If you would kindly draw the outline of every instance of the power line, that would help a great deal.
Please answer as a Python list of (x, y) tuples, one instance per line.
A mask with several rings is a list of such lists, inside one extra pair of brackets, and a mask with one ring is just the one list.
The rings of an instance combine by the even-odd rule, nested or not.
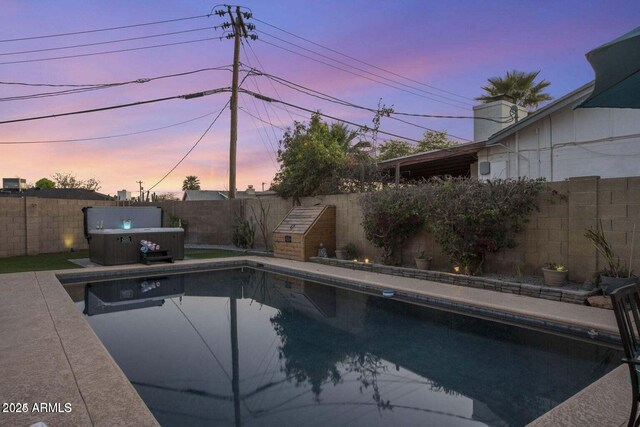
[(332, 52), (357, 62), (387, 73), (411, 82), (436, 90), (461, 98), (467, 100), (472, 100), (472, 99), (455, 93), (450, 91), (433, 86), (410, 78), (394, 72), (356, 58), (346, 54), (303, 37), (256, 18), (254, 18), (255, 20), (280, 31), (307, 42)]
[(153, 45), (134, 48), (123, 49), (91, 53), (71, 55), (64, 56), (35, 59), (14, 61), (0, 62), (0, 65), (4, 65), (26, 63), (41, 62), (45, 61), (67, 59), (100, 55), (118, 53), (165, 47), (195, 43), (213, 40), (221, 40), (227, 37), (212, 37), (210, 38), (206, 38), (180, 42), (168, 43), (157, 45)]
[[(255, 74), (264, 76), (294, 90), (310, 95), (329, 102), (333, 102), (342, 105), (360, 109), (376, 113), (378, 111), (374, 108), (366, 107), (346, 101), (341, 99), (290, 81), (286, 79), (269, 74), (255, 69), (250, 70)], [(389, 114), (418, 117), (448, 119), (463, 119), (486, 120), (502, 124), (513, 122), (513, 117), (497, 117), (493, 118), (485, 117), (463, 116), (427, 114), (411, 113), (398, 112), (394, 111)]]
[(78, 142), (93, 141), (125, 137), (147, 133), (170, 128), (178, 126), (198, 120), (216, 113), (217, 112), (212, 112), (184, 121), (156, 128), (133, 132), (128, 133), (96, 137), (80, 138), (69, 139), (47, 140), (19, 141), (0, 141), (0, 145), (34, 144), (62, 143), (69, 142)]
[(240, 108), (241, 111), (253, 118), (265, 124), (267, 124), (280, 130), (285, 131), (286, 131), (286, 128), (281, 126), (276, 125), (250, 113), (247, 108)]
[(130, 103), (84, 110), (39, 116), (24, 118), (0, 121), (0, 124), (3, 124), (20, 122), (59, 117), (97, 112), (123, 108), (142, 105), (176, 99), (184, 99), (186, 100), (223, 92), (228, 92), (230, 88), (218, 88), (216, 89), (183, 95), (180, 95), (168, 97)]
[(177, 168), (196, 147), (213, 126), (224, 111), (230, 104), (230, 100), (225, 103), (225, 104), (218, 114), (209, 126), (205, 131), (195, 143), (187, 152), (168, 172), (157, 182), (150, 188), (146, 191), (150, 191), (154, 188), (159, 184)]
[[(265, 96), (256, 93), (245, 89), (241, 89), (241, 91), (256, 98), (265, 102), (274, 102), (279, 103), (301, 110), (314, 114), (317, 114), (324, 117), (341, 122), (355, 126), (361, 129), (370, 129), (370, 127), (353, 122), (333, 116), (322, 113), (320, 111), (316, 111), (280, 100), (278, 100)], [(384, 131), (378, 129), (377, 132), (383, 134), (394, 137), (418, 143), (422, 141), (420, 141), (415, 139)]]
[(326, 62), (309, 56), (261, 39), (257, 39), (261, 42), (291, 53), (311, 60), (322, 64), (348, 73), (368, 80), (397, 90), (417, 96), (423, 98), (442, 103), (458, 108), (467, 110), (467, 108), (462, 106), (435, 99), (419, 93), (399, 87), (393, 85), (349, 70)]
[[(267, 104), (263, 103), (263, 107), (268, 121), (271, 125), (271, 130), (273, 134), (274, 139), (277, 143), (278, 138), (275, 132), (274, 127), (271, 121), (271, 117), (267, 108)], [(257, 92), (262, 95), (261, 91), (255, 78), (251, 79)], [(251, 98), (252, 102), (254, 105), (257, 114), (260, 116), (260, 113), (254, 98)], [(269, 134), (265, 131), (267, 133), (267, 137), (274, 153), (277, 152), (271, 141)], [(250, 62), (246, 49), (244, 49), (244, 44), (242, 44), (243, 52), (248, 62)], [(275, 110), (272, 110), (277, 120), (281, 121)], [(251, 76), (251, 72), (249, 70), (247, 77)]]
[(169, 74), (148, 78), (142, 78), (124, 82), (112, 83), (100, 83), (78, 84), (61, 84), (39, 83), (13, 82), (4, 82), (0, 81), (0, 84), (9, 85), (18, 85), (40, 87), (82, 87), (103, 86), (118, 85), (130, 83), (139, 83), (159, 79), (187, 75), (207, 71), (229, 70), (230, 65), (223, 65), (225, 66), (203, 68), (179, 73)]
[[(257, 30), (261, 33), (280, 41), (291, 45), (329, 60), (365, 73), (410, 89), (441, 98), (454, 102), (466, 105), (468, 107), (474, 104), (453, 99), (449, 97), (424, 90), (383, 76), (364, 69), (330, 57), (296, 44), (272, 35), (263, 31)], [(428, 98), (434, 101), (443, 103), (454, 106), (460, 107), (460, 105), (452, 104), (438, 99)]]
[(72, 85), (35, 84), (16, 82), (0, 82), (0, 84), (14, 85), (35, 86), (62, 87), (72, 87), (72, 89), (57, 91), (10, 97), (0, 98), (0, 101), (4, 101), (25, 100), (35, 98), (39, 98), (64, 95), (84, 92), (121, 86), (131, 84), (141, 84), (150, 82), (156, 80), (177, 77), (194, 74), (207, 71), (220, 71), (222, 70), (229, 71), (228, 66), (206, 68), (184, 72), (165, 75), (148, 78), (143, 78), (122, 82), (94, 84)]
[(0, 43), (31, 40), (66, 36), (92, 33), (108, 31), (154, 25), (175, 22), (196, 19), (207, 17), (211, 17), (211, 13), (206, 15), (202, 15), (159, 21), (144, 23), (113, 27), (72, 32), (65, 33), (36, 36), (0, 40)]
[[(262, 64), (259, 58), (255, 52), (251, 44), (247, 40), (247, 44), (253, 55), (258, 63), (258, 64), (264, 71), (265, 67)], [(271, 85), (271, 86), (278, 97), (278, 98), (282, 98), (281, 97), (277, 89), (274, 85), (273, 82), (269, 81)], [(292, 122), (294, 120), (292, 116), (285, 106), (285, 110), (288, 114)], [(279, 118), (276, 113), (276, 116), (279, 120)], [(247, 59), (249, 59), (248, 56), (247, 54)], [(250, 65), (250, 61), (248, 61), (249, 63)]]
[[(262, 72), (255, 69), (250, 70), (255, 74), (264, 76), (294, 90), (323, 100), (341, 105), (376, 113), (380, 112), (376, 109), (355, 104), (306, 87), (292, 82), (288, 80)], [(437, 130), (395, 117), (395, 115), (401, 115), (421, 117), (436, 118), (461, 119), (477, 119), (471, 116), (455, 116), (433, 115), (425, 114), (405, 113), (392, 111), (387, 114), (389, 118), (415, 127), (434, 132), (439, 132)], [(513, 120), (500, 120), (489, 118), (477, 118), (487, 120), (499, 123), (508, 123)], [(448, 135), (451, 137), (465, 141), (469, 141), (468, 139), (451, 134)]]
[(0, 56), (16, 55), (23, 54), (45, 52), (51, 51), (72, 49), (76, 48), (96, 46), (131, 41), (160, 37), (206, 30), (211, 30), (213, 27), (201, 27), (203, 28), (192, 29), (144, 36), (135, 37), (90, 43), (65, 46), (39, 49), (23, 51), (0, 53)]

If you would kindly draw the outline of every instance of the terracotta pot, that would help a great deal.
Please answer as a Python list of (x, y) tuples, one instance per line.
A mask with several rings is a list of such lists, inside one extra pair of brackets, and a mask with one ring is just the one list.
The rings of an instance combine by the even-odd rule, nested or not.
[(559, 271), (551, 269), (542, 268), (544, 278), (546, 285), (551, 286), (562, 286), (566, 280), (569, 271)]
[(415, 258), (415, 262), (418, 269), (425, 270), (429, 270), (430, 266), (431, 258)]
[(336, 249), (335, 252), (336, 258), (341, 260), (345, 260), (347, 259), (347, 255), (346, 251), (340, 249)]

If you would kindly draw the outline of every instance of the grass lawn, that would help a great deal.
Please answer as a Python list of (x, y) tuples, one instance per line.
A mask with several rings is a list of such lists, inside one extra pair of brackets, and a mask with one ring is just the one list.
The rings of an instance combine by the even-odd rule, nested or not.
[[(19, 272), (83, 268), (67, 260), (72, 259), (89, 258), (89, 254), (87, 250), (82, 251), (57, 253), (53, 254), (44, 254), (29, 256), (20, 256), (4, 258), (0, 258), (0, 274)], [(231, 251), (218, 249), (185, 249), (185, 258), (198, 259), (217, 258), (242, 255), (242, 252)]]
[(87, 249), (82, 251), (57, 253), (51, 254), (44, 254), (29, 256), (19, 256), (4, 258), (0, 258), (0, 274), (19, 272), (66, 269), (81, 268), (81, 267), (68, 261), (69, 259), (86, 258), (90, 257)]

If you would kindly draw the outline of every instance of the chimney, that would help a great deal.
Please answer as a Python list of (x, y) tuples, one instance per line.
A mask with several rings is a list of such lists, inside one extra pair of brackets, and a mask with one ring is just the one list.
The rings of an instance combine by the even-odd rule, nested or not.
[(248, 185), (248, 186), (245, 192), (247, 196), (254, 196), (255, 194), (255, 190), (253, 186), (254, 185)]
[(528, 115), (528, 111), (523, 107), (514, 104), (514, 99), (507, 95), (495, 96), (492, 101), (473, 107), (474, 115), (474, 142), (486, 141), (492, 135), (516, 123), (516, 111), (518, 121), (523, 119)]

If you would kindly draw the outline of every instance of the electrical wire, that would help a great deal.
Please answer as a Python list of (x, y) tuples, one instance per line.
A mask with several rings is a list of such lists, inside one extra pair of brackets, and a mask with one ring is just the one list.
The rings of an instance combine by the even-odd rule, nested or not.
[(433, 96), (439, 97), (449, 101), (465, 105), (465, 107), (429, 97), (426, 98), (434, 101), (461, 108), (467, 108), (473, 104), (466, 102), (456, 100), (449, 97), (424, 90), (383, 76), (364, 69), (330, 57), (296, 44), (270, 34), (260, 30), (255, 30), (260, 33), (264, 34), (282, 42), (289, 44), (298, 48), (342, 65), (376, 77), (380, 79), (394, 83), (401, 86)]
[(149, 100), (111, 106), (91, 109), (39, 116), (0, 121), (0, 125), (4, 124), (28, 121), (60, 117), (74, 115), (98, 112), (129, 107), (143, 105), (175, 99), (184, 99), (186, 100), (198, 97), (206, 96), (218, 93), (228, 92), (232, 89), (228, 88), (218, 88), (216, 89), (183, 95), (179, 95)]
[(206, 71), (230, 71), (230, 65), (228, 66), (206, 68), (184, 72), (165, 75), (148, 78), (143, 78), (122, 82), (95, 84), (71, 85), (32, 84), (17, 82), (0, 82), (0, 84), (14, 85), (35, 86), (64, 87), (72, 87), (72, 89), (52, 92), (48, 92), (26, 95), (0, 98), (0, 101), (6, 101), (23, 100), (71, 94), (122, 86), (130, 84), (141, 84), (150, 82), (156, 80), (177, 77), (194, 74)]
[(284, 131), (288, 130), (284, 127), (276, 125), (258, 117), (249, 112), (248, 108), (244, 108), (240, 107), (239, 109), (251, 117), (265, 124), (267, 124), (276, 128), (283, 131)]
[[(316, 111), (280, 100), (278, 100), (265, 96), (256, 93), (245, 89), (238, 89), (242, 92), (252, 96), (255, 98), (265, 102), (274, 102), (282, 104), (294, 108), (324, 117), (344, 123), (353, 125), (361, 129), (370, 129), (370, 127), (346, 120), (342, 119)], [(378, 129), (377, 132), (385, 135), (403, 139), (409, 141), (418, 143), (422, 141), (420, 141), (415, 139), (384, 131)]]
[(47, 48), (24, 51), (0, 53), (0, 56), (16, 55), (23, 54), (35, 53), (78, 48), (95, 46), (132, 41), (153, 38), (199, 31), (215, 29), (217, 27), (201, 27), (203, 28), (192, 29), (144, 36), (135, 37), (90, 43), (66, 46)]
[(312, 44), (337, 54), (349, 59), (395, 76), (414, 83), (452, 95), (466, 100), (473, 101), (473, 99), (457, 94), (453, 92), (430, 85), (410, 78), (402, 75), (367, 62), (363, 61), (332, 48), (323, 45), (283, 29), (254, 17), (252, 18), (254, 20), (304, 41)]
[(9, 42), (32, 40), (38, 39), (59, 37), (100, 32), (108, 31), (153, 25), (190, 20), (197, 19), (206, 17), (207, 18), (211, 16), (211, 13), (206, 15), (202, 15), (166, 20), (144, 23), (122, 26), (89, 30), (47, 35), (26, 37), (0, 40), (0, 43)]
[(187, 152), (167, 173), (158, 181), (146, 191), (150, 191), (158, 185), (174, 171), (198, 145), (213, 126), (224, 111), (230, 104), (230, 100), (229, 99), (208, 127), (204, 132)]
[(178, 126), (192, 122), (214, 114), (217, 112), (211, 112), (185, 121), (183, 121), (156, 128), (121, 134), (95, 137), (79, 138), (69, 139), (47, 140), (17, 141), (0, 141), (0, 145), (34, 144), (62, 143), (71, 142), (79, 142), (94, 141), (117, 138), (132, 136), (166, 129)]
[[(262, 103), (268, 122), (272, 123), (271, 117), (267, 108), (267, 103)], [(257, 92), (262, 96), (262, 93), (255, 78), (251, 79), (255, 87)], [(277, 143), (278, 139), (274, 129), (274, 125), (271, 125), (271, 129), (273, 136), (275, 142)], [(267, 137), (274, 153), (277, 153), (270, 137), (267, 132)], [(242, 46), (242, 50), (248, 62), (250, 62), (243, 42)], [(254, 105), (256, 113), (260, 116), (260, 113), (253, 97), (251, 100)], [(272, 109), (273, 113), (277, 120), (281, 122), (281, 120), (276, 112)], [(251, 72), (247, 72), (247, 77), (251, 76)]]
[[(379, 111), (373, 108), (359, 105), (341, 99), (292, 82), (282, 78), (265, 73), (259, 70), (251, 69), (255, 74), (264, 76), (280, 84), (297, 91), (323, 100), (341, 105), (376, 113)], [(418, 127), (423, 127), (414, 123), (409, 122), (393, 117), (395, 115), (444, 119), (462, 119), (485, 120), (503, 124), (510, 123), (514, 121), (513, 117), (498, 117), (494, 118), (486, 117), (460, 116), (411, 113), (392, 111), (389, 114), (391, 118)], [(434, 131), (433, 129), (425, 128), (425, 129)]]
[(262, 39), (258, 39), (260, 42), (308, 59), (322, 64), (342, 71), (365, 79), (391, 88), (407, 93), (423, 98), (449, 105), (453, 107), (467, 110), (468, 108), (432, 98), (428, 96), (387, 83), (349, 70), (306, 55), (278, 45)]
[(117, 53), (127, 52), (173, 46), (195, 43), (213, 40), (222, 40), (227, 38), (225, 37), (210, 37), (212, 38), (207, 38), (178, 42), (132, 48), (90, 53), (45, 58), (24, 60), (0, 62), (0, 65), (4, 65), (39, 62), (55, 60), (67, 59), (85, 57)]
[[(248, 44), (250, 50), (261, 68), (261, 69), (265, 70), (265, 68), (262, 64), (259, 58), (255, 52), (249, 40), (247, 40), (247, 46)], [(270, 84), (278, 98), (282, 98), (279, 93), (273, 82), (269, 81)], [(294, 120), (290, 112), (285, 108), (285, 112), (286, 110), (292, 122)], [(249, 64), (251, 63), (248, 60)], [(245, 54), (246, 56), (246, 51)]]

